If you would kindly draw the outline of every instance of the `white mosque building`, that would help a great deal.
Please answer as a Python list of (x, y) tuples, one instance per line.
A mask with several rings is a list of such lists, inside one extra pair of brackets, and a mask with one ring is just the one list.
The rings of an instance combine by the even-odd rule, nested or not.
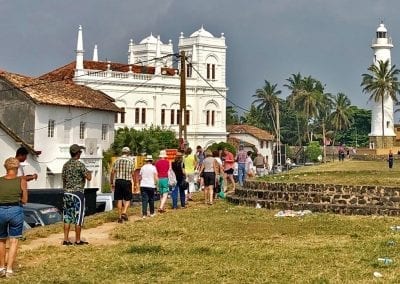
[[(42, 78), (52, 79), (61, 78), (71, 75), (74, 82), (104, 92), (115, 100), (118, 107), (122, 108), (124, 112), (117, 115), (115, 119), (115, 130), (123, 126), (140, 130), (152, 126), (159, 126), (173, 130), (178, 134), (178, 126), (181, 118), (180, 109), (180, 79), (177, 58), (174, 54), (174, 48), (171, 40), (166, 43), (162, 42), (160, 36), (150, 35), (136, 44), (131, 38), (128, 45), (128, 54), (126, 62), (99, 61), (99, 47), (95, 45), (92, 60), (86, 60), (83, 45), (83, 29), (79, 25), (76, 54), (76, 61), (42, 76)], [(215, 142), (226, 141), (226, 97), (228, 89), (226, 85), (226, 46), (224, 34), (216, 37), (202, 27), (186, 38), (182, 32), (179, 37), (178, 52), (185, 51), (189, 59), (186, 63), (186, 103), (187, 141), (192, 149), (199, 145), (206, 147)]]
[[(370, 101), (372, 113), (370, 140), (370, 148), (383, 148), (392, 147), (394, 142), (394, 137), (396, 136), (394, 126), (394, 106), (392, 98), (386, 95), (383, 102), (384, 108), (384, 114), (382, 118), (382, 100), (375, 101), (373, 100)], [(373, 41), (371, 46), (374, 54), (373, 63), (378, 65), (378, 61), (387, 61), (388, 59), (391, 65), (391, 50), (393, 47), (392, 39), (388, 35), (387, 29), (383, 23), (380, 24), (376, 32), (376, 37)], [(382, 120), (384, 120), (384, 129), (382, 129)], [(383, 141), (381, 140), (383, 135)]]

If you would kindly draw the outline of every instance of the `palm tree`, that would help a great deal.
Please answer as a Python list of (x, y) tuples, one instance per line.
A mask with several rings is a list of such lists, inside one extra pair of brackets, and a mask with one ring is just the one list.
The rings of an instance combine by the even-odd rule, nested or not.
[(265, 84), (263, 88), (257, 89), (255, 94), (252, 96), (256, 98), (252, 104), (258, 104), (257, 107), (260, 110), (262, 110), (269, 120), (273, 122), (273, 127), (276, 134), (277, 132), (277, 127), (275, 122), (276, 116), (276, 106), (279, 105), (279, 100), (278, 95), (281, 95), (281, 90), (277, 90), (277, 84), (272, 84), (265, 79)]
[(333, 99), (333, 111), (330, 115), (330, 121), (333, 128), (335, 132), (348, 129), (351, 125), (353, 120), (353, 113), (351, 107), (351, 102), (348, 97), (344, 94), (342, 93), (338, 93)]
[[(290, 84), (284, 84), (284, 87), (287, 87), (291, 92), (291, 94), (286, 99), (290, 108), (294, 110), (295, 110), (294, 103), (294, 98), (299, 94), (303, 87), (303, 81), (302, 77), (300, 73), (296, 73), (298, 74), (292, 74), (290, 78), (286, 79), (286, 81)], [(302, 143), (302, 140), (300, 132), (300, 121), (299, 123), (300, 117), (300, 113), (296, 111), (295, 113), (296, 115), (297, 132), (298, 136), (298, 143), (300, 147)]]
[(309, 130), (309, 124), (313, 118), (317, 118), (319, 114), (319, 111), (323, 105), (324, 99), (323, 92), (324, 88), (320, 82), (310, 76), (303, 78), (303, 84), (302, 88), (298, 93), (293, 99), (294, 108), (301, 112), (305, 115), (306, 119), (306, 129), (308, 141), (312, 140)]
[(226, 109), (226, 125), (238, 124), (239, 122), (239, 118), (238, 114), (236, 110), (233, 106), (227, 106)]
[(384, 130), (385, 126), (384, 119), (384, 101), (386, 98), (390, 98), (394, 101), (397, 102), (396, 94), (399, 93), (399, 83), (397, 75), (399, 74), (400, 70), (395, 68), (394, 64), (391, 68), (389, 60), (384, 61), (380, 60), (377, 63), (377, 65), (373, 64), (367, 69), (372, 74), (362, 74), (362, 81), (361, 85), (364, 93), (370, 93), (369, 101), (373, 99), (376, 102), (381, 102), (382, 112), (382, 146), (384, 142)]

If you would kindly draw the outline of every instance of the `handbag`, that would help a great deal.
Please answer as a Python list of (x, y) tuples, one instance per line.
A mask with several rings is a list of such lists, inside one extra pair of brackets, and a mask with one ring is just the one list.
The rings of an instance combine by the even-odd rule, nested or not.
[(173, 170), (171, 169), (173, 168), (169, 168), (168, 173), (168, 183), (169, 187), (175, 187), (177, 183), (176, 175), (175, 174)]

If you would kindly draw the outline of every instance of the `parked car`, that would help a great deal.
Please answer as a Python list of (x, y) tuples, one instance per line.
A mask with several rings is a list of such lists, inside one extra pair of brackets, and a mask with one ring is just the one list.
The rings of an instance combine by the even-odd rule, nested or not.
[(23, 206), (24, 212), (24, 217), (25, 221), (30, 227), (43, 226), (56, 223), (62, 221), (62, 216), (58, 208), (51, 205), (35, 203), (28, 203)]

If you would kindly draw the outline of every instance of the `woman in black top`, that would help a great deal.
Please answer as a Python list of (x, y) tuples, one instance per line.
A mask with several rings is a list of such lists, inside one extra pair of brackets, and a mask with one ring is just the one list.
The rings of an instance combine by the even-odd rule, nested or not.
[(185, 189), (183, 185), (183, 184), (185, 180), (185, 175), (183, 161), (183, 155), (181, 152), (177, 152), (174, 162), (172, 162), (171, 166), (176, 176), (177, 182), (176, 186), (173, 189), (171, 194), (172, 200), (172, 205), (173, 209), (177, 209), (178, 207), (178, 191), (180, 196), (181, 206), (183, 208), (185, 208)]

